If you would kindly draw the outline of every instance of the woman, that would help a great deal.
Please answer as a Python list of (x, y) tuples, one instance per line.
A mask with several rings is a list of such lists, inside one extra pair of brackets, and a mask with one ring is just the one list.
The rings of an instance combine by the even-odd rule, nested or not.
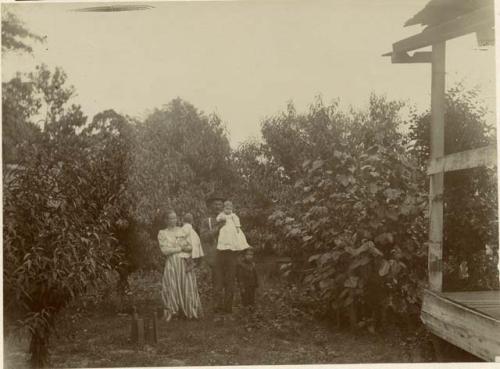
[(188, 319), (196, 319), (201, 317), (202, 313), (201, 302), (199, 296), (195, 274), (193, 269), (188, 267), (188, 262), (192, 248), (186, 233), (181, 228), (177, 226), (177, 215), (173, 210), (166, 213), (167, 228), (159, 231), (158, 238), (161, 251), (167, 256), (162, 279), (162, 297), (164, 305), (164, 319), (169, 322), (174, 315), (181, 313)]

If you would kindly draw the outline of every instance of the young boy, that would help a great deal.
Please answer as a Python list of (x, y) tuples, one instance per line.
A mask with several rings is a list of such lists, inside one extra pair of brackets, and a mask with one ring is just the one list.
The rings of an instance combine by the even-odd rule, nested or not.
[(252, 248), (248, 248), (242, 251), (243, 255), (239, 261), (237, 268), (237, 277), (238, 283), (240, 287), (241, 297), (243, 306), (253, 309), (255, 305), (255, 292), (258, 286), (258, 280), (253, 257), (254, 253)]

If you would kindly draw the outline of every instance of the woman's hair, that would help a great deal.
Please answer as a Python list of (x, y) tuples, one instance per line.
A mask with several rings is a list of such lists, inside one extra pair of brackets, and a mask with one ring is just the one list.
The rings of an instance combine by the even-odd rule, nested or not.
[(161, 211), (158, 217), (158, 224), (161, 230), (167, 227), (168, 225), (168, 217), (172, 214), (173, 214), (177, 215), (175, 211), (173, 209), (169, 208), (168, 208)]

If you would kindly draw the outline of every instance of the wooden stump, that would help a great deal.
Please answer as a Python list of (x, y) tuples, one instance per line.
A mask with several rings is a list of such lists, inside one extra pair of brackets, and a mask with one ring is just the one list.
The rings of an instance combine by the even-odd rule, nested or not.
[(358, 328), (358, 324), (357, 313), (354, 305), (350, 305), (352, 306), (349, 306), (348, 311), (350, 326), (353, 330)]
[(144, 320), (140, 318), (139, 318), (136, 307), (134, 305), (133, 310), (131, 325), (131, 342), (140, 346), (144, 345), (145, 339)]
[(159, 340), (158, 324), (158, 320), (157, 313), (153, 312), (150, 318), (145, 321), (146, 342), (150, 344), (157, 344)]

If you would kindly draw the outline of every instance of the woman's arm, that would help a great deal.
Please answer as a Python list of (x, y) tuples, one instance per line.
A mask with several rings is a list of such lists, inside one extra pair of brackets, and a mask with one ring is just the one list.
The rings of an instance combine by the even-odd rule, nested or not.
[(191, 253), (192, 249), (191, 238), (189, 237), (190, 236), (186, 234), (182, 237), (181, 244), (181, 249), (184, 253), (185, 252)]
[(180, 228), (178, 236), (177, 234), (178, 241), (177, 244), (179, 244), (182, 251), (183, 252), (191, 253), (192, 249), (192, 244), (191, 235), (189, 230), (184, 228)]
[(163, 254), (167, 255), (168, 256), (172, 254), (178, 253), (182, 251), (181, 248), (170, 242), (169, 238), (160, 231), (158, 235), (158, 239), (160, 248)]

